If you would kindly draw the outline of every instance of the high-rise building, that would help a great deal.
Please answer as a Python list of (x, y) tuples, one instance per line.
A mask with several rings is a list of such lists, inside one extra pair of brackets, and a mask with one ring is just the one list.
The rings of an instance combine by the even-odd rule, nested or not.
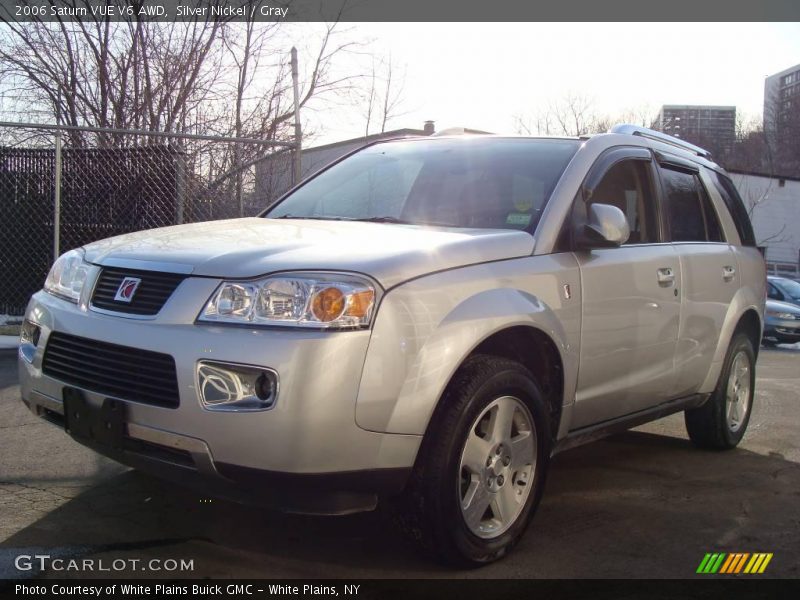
[(766, 78), (764, 96), (764, 132), (773, 133), (777, 131), (791, 119), (793, 115), (800, 113), (800, 63)]
[(680, 105), (664, 105), (659, 113), (656, 127), (665, 133), (685, 140), (708, 150), (716, 157), (728, 154), (732, 148), (735, 140), (736, 130), (736, 106)]

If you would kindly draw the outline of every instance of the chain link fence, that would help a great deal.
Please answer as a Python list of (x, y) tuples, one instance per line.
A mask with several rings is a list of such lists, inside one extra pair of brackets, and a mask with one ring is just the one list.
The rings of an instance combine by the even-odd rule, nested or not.
[(96, 240), (125, 233), (176, 224), (255, 215), (291, 186), (292, 142), (197, 135), (168, 135), (164, 133), (8, 123), (0, 123), (0, 325), (23, 314), (30, 296), (41, 288), (54, 256)]

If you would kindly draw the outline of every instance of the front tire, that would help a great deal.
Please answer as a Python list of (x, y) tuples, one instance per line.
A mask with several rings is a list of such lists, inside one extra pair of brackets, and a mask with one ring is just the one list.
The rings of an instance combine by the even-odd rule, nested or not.
[(715, 449), (730, 449), (736, 447), (743, 437), (749, 422), (753, 402), (755, 385), (755, 354), (751, 340), (743, 332), (734, 336), (729, 347), (717, 387), (705, 404), (700, 407), (685, 412), (685, 423), (691, 441), (700, 448)]
[(473, 567), (489, 563), (502, 557), (518, 542), (531, 520), (542, 494), (551, 446), (551, 440), (544, 400), (532, 374), (519, 363), (498, 357), (478, 355), (471, 358), (459, 369), (446, 391), (434, 416), (401, 507), (400, 520), (402, 527), (436, 557), (451, 565)]

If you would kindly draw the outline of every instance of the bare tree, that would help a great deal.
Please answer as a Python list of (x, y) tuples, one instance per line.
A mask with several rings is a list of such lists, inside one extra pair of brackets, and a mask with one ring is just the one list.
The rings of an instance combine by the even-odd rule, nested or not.
[[(147, 129), (178, 132), (185, 128), (190, 114), (210, 99), (221, 62), (219, 35), (224, 21), (211, 19), (178, 24), (168, 27), (141, 19), (113, 23), (109, 17), (99, 17), (90, 12), (84, 20), (47, 23), (35, 19), (31, 22), (15, 23), (7, 20), (0, 36), (0, 60), (3, 64), (13, 92), (28, 103), (49, 109), (53, 120), (69, 125), (91, 125), (101, 127)], [(101, 145), (120, 145), (123, 140), (102, 135), (97, 139)], [(72, 131), (70, 140), (76, 146), (85, 141), (79, 133)], [(64, 0), (71, 6), (88, 6), (87, 0)]]
[[(4, 102), (17, 98), (17, 104), (41, 108), (47, 122), (57, 121), (63, 124), (173, 132), (195, 132), (258, 136), (272, 139), (284, 133), (285, 124), (294, 119), (293, 104), (287, 100), (289, 86), (288, 51), (285, 36), (278, 35), (283, 25), (274, 23), (234, 23), (222, 18), (199, 18), (194, 21), (168, 24), (155, 22), (138, 16), (122, 22), (92, 14), (80, 21), (32, 22), (16, 23), (4, 18), (0, 7), (0, 19), (6, 22), (0, 33), (0, 61), (3, 65)], [(354, 43), (339, 41), (336, 24), (325, 25), (316, 43), (310, 38), (300, 105), (305, 107), (310, 101), (351, 88), (357, 75), (334, 76), (332, 66)], [(102, 145), (117, 145), (136, 142), (129, 137), (98, 136)], [(76, 146), (87, 142), (84, 135), (74, 132), (69, 141)], [(72, 6), (89, 6), (89, 0), (63, 0)], [(250, 0), (254, 6), (263, 0)]]
[(765, 125), (770, 124), (765, 129), (764, 134), (774, 162), (775, 169), (782, 174), (796, 175), (800, 173), (800, 96), (792, 95), (790, 87), (771, 93), (766, 102), (764, 119)]
[(650, 127), (653, 121), (651, 109), (647, 106), (626, 109), (616, 116), (605, 115), (597, 111), (594, 100), (588, 96), (571, 92), (557, 100), (548, 101), (546, 108), (532, 116), (518, 115), (513, 116), (514, 129), (519, 133), (525, 135), (559, 135), (575, 137), (606, 132), (616, 123), (630, 123)]
[(361, 93), (365, 120), (365, 137), (369, 135), (373, 121), (379, 123), (381, 133), (385, 132), (388, 124), (393, 120), (405, 114), (403, 110), (405, 79), (405, 73), (400, 71), (390, 56), (382, 58), (372, 57), (371, 72), (365, 77), (366, 85)]
[[(77, 126), (158, 131), (172, 133), (195, 133), (284, 141), (292, 140), (295, 115), (289, 65), (290, 27), (280, 22), (233, 22), (224, 18), (202, 17), (190, 22), (162, 23), (138, 16), (119, 21), (94, 15), (90, 9), (81, 21), (32, 22), (18, 23), (4, 17), (6, 7), (0, 6), (0, 59), (3, 109), (38, 112), (37, 119), (20, 119)], [(72, 148), (92, 146), (111, 148), (167, 143), (179, 153), (187, 171), (202, 177), (205, 188), (224, 192), (242, 215), (254, 192), (255, 164), (275, 151), (259, 144), (230, 144), (114, 134), (70, 131), (65, 142)], [(337, 23), (315, 25), (312, 34), (304, 37), (301, 49), (300, 107), (310, 111), (320, 108), (337, 96), (352, 93), (360, 74), (336, 70), (340, 58), (360, 45), (343, 37)], [(63, 0), (73, 6), (89, 6), (89, 0)], [(248, 0), (250, 8), (256, 8), (266, 0)]]
[(598, 118), (594, 110), (594, 101), (590, 97), (570, 92), (559, 101), (550, 103), (548, 111), (560, 134), (568, 136), (580, 136), (595, 132)]

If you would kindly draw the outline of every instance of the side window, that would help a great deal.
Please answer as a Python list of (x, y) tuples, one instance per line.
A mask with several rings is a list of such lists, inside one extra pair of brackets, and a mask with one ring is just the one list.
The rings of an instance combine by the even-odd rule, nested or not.
[(715, 242), (724, 242), (724, 238), (719, 220), (711, 199), (704, 185), (698, 179), (699, 189), (705, 222), (708, 241)]
[(598, 203), (613, 205), (621, 209), (627, 218), (630, 229), (630, 236), (626, 244), (651, 243), (659, 241), (657, 232), (656, 205), (648, 160), (623, 160), (610, 168), (588, 198), (587, 205)]
[(747, 246), (756, 246), (756, 242), (751, 222), (746, 208), (733, 182), (727, 177), (715, 171), (714, 170), (712, 177), (715, 181), (716, 186), (731, 215), (737, 229), (742, 245)]
[(697, 174), (690, 172), (663, 167), (661, 171), (667, 199), (672, 241), (680, 242), (703, 241), (709, 241), (716, 242), (723, 241), (719, 222), (710, 200)]

